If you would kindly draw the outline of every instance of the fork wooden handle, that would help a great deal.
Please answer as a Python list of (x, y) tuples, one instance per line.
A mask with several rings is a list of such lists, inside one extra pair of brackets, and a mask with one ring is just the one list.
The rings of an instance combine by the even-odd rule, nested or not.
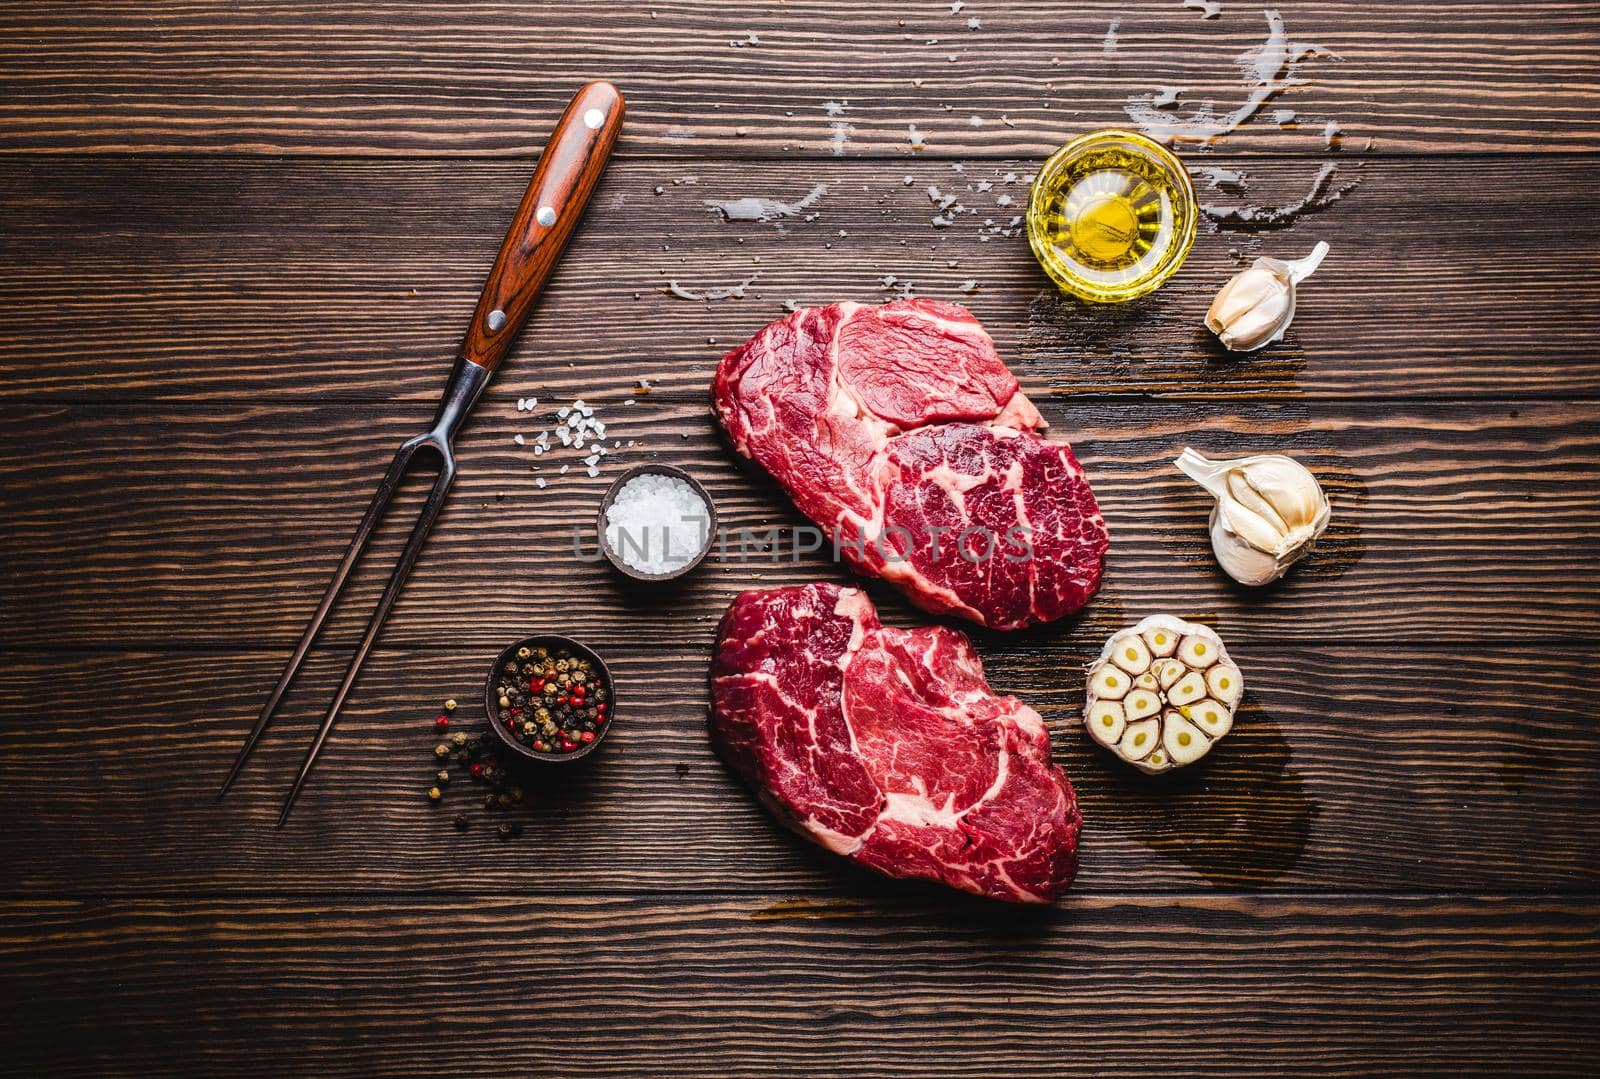
[(622, 126), (626, 102), (612, 84), (598, 80), (582, 86), (565, 110), (548, 142), (486, 282), (460, 351), (461, 358), (492, 371), (502, 362), (546, 286), (603, 171)]

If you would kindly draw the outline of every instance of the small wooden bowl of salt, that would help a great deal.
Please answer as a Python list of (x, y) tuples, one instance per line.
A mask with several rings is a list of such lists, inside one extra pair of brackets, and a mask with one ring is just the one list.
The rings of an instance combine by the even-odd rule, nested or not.
[(644, 582), (663, 582), (682, 577), (696, 567), (711, 549), (718, 523), (715, 507), (704, 487), (687, 472), (669, 465), (645, 464), (632, 467), (616, 478), (602, 501), (597, 521), (598, 545), (606, 558), (623, 575)]

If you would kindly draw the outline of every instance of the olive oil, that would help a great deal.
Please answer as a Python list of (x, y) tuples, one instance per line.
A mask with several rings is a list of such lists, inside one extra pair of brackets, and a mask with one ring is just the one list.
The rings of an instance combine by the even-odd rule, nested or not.
[(1030, 243), (1043, 268), (1063, 289), (1090, 301), (1117, 302), (1147, 294), (1167, 279), (1185, 259), (1196, 230), (1196, 201), (1189, 176), (1175, 156), (1154, 141), (1132, 132), (1102, 131), (1074, 140), (1051, 157), (1035, 178), (1026, 219)]

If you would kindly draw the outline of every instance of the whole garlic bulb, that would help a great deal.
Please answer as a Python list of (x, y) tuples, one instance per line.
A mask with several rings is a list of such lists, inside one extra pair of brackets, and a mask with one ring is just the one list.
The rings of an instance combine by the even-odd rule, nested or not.
[(1308, 554), (1330, 520), (1330, 506), (1315, 476), (1293, 459), (1280, 455), (1261, 455), (1216, 462), (1186, 447), (1175, 463), (1187, 475), (1209, 491), (1217, 499), (1210, 520), (1211, 544), (1220, 565), (1232, 578), (1246, 585), (1263, 585), (1283, 576), (1294, 563)]
[(1287, 262), (1267, 257), (1258, 257), (1250, 267), (1231, 278), (1215, 297), (1206, 315), (1205, 324), (1230, 351), (1255, 351), (1282, 338), (1292, 322), (1295, 313), (1296, 285), (1315, 271), (1328, 251), (1327, 243), (1319, 240), (1310, 254), (1303, 259)]

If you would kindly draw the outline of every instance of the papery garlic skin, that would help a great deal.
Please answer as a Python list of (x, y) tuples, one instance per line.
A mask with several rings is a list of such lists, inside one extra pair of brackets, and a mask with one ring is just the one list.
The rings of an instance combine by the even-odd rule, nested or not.
[(1327, 242), (1319, 241), (1310, 254), (1303, 259), (1287, 262), (1267, 257), (1258, 257), (1250, 267), (1231, 278), (1216, 295), (1205, 318), (1205, 324), (1230, 351), (1247, 352), (1258, 350), (1281, 339), (1289, 328), (1295, 314), (1297, 285), (1316, 269), (1328, 251)]
[(1331, 508), (1315, 476), (1293, 459), (1280, 455), (1261, 455), (1215, 462), (1187, 447), (1174, 463), (1216, 498), (1209, 524), (1214, 553), (1225, 572), (1244, 585), (1259, 586), (1281, 578), (1294, 563), (1305, 557), (1325, 530), (1331, 517)]
[[(1085, 731), (1100, 745), (1125, 762), (1146, 773), (1160, 774), (1200, 759), (1231, 729), (1243, 687), (1243, 678), (1218, 635), (1208, 627), (1166, 615), (1154, 615), (1112, 636), (1089, 671), (1084, 717)], [(1125, 684), (1127, 672), (1117, 665), (1130, 648), (1138, 654), (1171, 647), (1182, 640), (1172, 657), (1157, 659), (1148, 673), (1155, 673), (1158, 689), (1138, 688), (1121, 699), (1108, 699), (1099, 692), (1114, 678), (1113, 694)], [(1219, 696), (1210, 696), (1210, 672), (1216, 672)]]

